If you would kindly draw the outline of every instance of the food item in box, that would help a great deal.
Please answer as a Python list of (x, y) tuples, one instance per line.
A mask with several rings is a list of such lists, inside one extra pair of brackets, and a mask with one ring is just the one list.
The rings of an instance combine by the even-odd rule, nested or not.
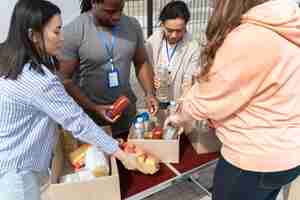
[(137, 156), (137, 162), (139, 163), (140, 169), (138, 169), (144, 173), (144, 174), (148, 174), (152, 175), (156, 173), (159, 169), (159, 164), (158, 160), (154, 157), (150, 155), (144, 154), (142, 154)]
[(60, 181), (58, 182), (63, 183), (75, 183), (83, 181), (89, 181), (95, 178), (95, 177), (91, 171), (85, 169), (81, 169), (80, 171), (60, 177)]
[(144, 163), (146, 159), (146, 155), (145, 154), (141, 154), (137, 156), (137, 161), (140, 163)]
[(84, 163), (84, 158), (88, 149), (91, 146), (88, 144), (85, 144), (81, 145), (78, 149), (74, 151), (69, 154), (69, 160), (73, 166), (77, 168), (81, 167)]
[(140, 148), (136, 147), (135, 147), (134, 151), (136, 152), (134, 152), (137, 156), (141, 155), (145, 155), (147, 153), (145, 151)]
[(136, 122), (134, 124), (134, 136), (135, 138), (140, 139), (144, 138), (145, 128), (144, 124), (143, 119), (142, 117), (138, 117), (136, 120)]
[(133, 144), (127, 143), (123, 143), (121, 146), (125, 152), (133, 154), (135, 154), (137, 160), (138, 168), (139, 171), (145, 174), (149, 174), (152, 175), (156, 173), (159, 169), (159, 160), (153, 156), (151, 155), (150, 155), (140, 148), (136, 146)]
[(61, 130), (62, 136), (62, 142), (64, 155), (67, 157), (70, 153), (74, 151), (78, 148), (79, 148), (79, 144), (77, 140), (71, 135), (72, 134), (64, 130)]
[(125, 96), (121, 96), (113, 103), (112, 108), (112, 109), (107, 112), (107, 116), (112, 119), (114, 119), (120, 115), (121, 115), (123, 111), (127, 108), (130, 102), (128, 98)]
[(159, 164), (158, 160), (154, 157), (150, 155), (148, 155), (145, 161), (144, 169), (145, 168), (146, 168), (146, 172), (148, 172), (148, 174), (152, 174), (151, 175), (156, 173), (157, 172), (159, 168)]
[(153, 135), (152, 137), (152, 131), (148, 131), (144, 133), (144, 139), (152, 139)]
[(177, 128), (174, 127), (170, 125), (168, 125), (164, 131), (163, 138), (163, 139), (168, 140), (176, 139), (177, 137)]
[(135, 145), (130, 143), (123, 143), (122, 146), (123, 150), (127, 153), (135, 153)]
[(95, 177), (105, 176), (109, 175), (109, 167), (107, 159), (103, 152), (93, 146), (91, 146), (87, 151), (85, 157), (85, 168), (91, 171)]
[(150, 131), (151, 127), (150, 116), (148, 112), (143, 112), (139, 114), (136, 118), (136, 119), (140, 117), (141, 119), (142, 117), (144, 125), (145, 131), (145, 132)]
[(107, 166), (98, 166), (96, 167), (91, 171), (94, 176), (96, 177), (107, 176), (109, 175), (109, 172)]
[(155, 127), (152, 131), (152, 139), (162, 139), (163, 131), (164, 130), (160, 127), (159, 126)]
[[(159, 120), (157, 116), (151, 116), (150, 119), (152, 126), (153, 127), (161, 126), (161, 123), (160, 125)], [(159, 115), (159, 111), (158, 114), (156, 115)]]

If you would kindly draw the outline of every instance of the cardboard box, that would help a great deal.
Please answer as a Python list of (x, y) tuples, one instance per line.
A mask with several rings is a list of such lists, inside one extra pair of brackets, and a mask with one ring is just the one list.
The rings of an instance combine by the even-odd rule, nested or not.
[[(149, 153), (158, 158), (161, 162), (168, 163), (179, 163), (180, 159), (180, 136), (176, 139), (172, 140), (156, 139), (137, 139), (133, 138), (134, 132), (132, 127), (128, 136), (128, 142), (134, 144)], [(163, 121), (164, 121), (166, 117), (166, 113), (164, 111), (160, 111), (157, 115), (158, 121), (161, 127), (162, 125), (163, 127)]]
[(111, 158), (111, 175), (109, 176), (99, 177), (89, 181), (84, 181), (76, 183), (51, 183), (43, 193), (42, 196), (42, 200), (81, 200), (85, 199), (90, 200), (108, 199), (111, 200), (121, 200), (120, 191), (120, 187), (118, 170), (115, 158)]
[(201, 122), (195, 122), (197, 123), (193, 124), (193, 128), (187, 134), (188, 137), (195, 151), (199, 154), (210, 153), (215, 152), (219, 152), (221, 147), (221, 143), (217, 137), (215, 133), (215, 130), (211, 128), (209, 128), (209, 131), (205, 130), (206, 129), (201, 128)]
[(169, 140), (157, 139), (136, 139), (132, 138), (132, 132), (131, 132), (128, 137), (128, 142), (134, 144), (149, 153), (158, 158), (161, 162), (168, 163), (179, 163), (180, 157), (180, 149), (179, 147), (180, 139)]
[[(68, 162), (62, 159), (63, 155), (62, 151), (56, 150), (56, 153), (54, 157), (52, 168), (52, 173), (50, 179), (52, 183), (46, 187), (42, 193), (42, 200), (81, 200), (85, 199), (90, 200), (97, 200), (101, 199), (110, 200), (121, 200), (119, 176), (116, 159), (111, 157), (110, 160), (110, 175), (96, 178), (92, 180), (73, 183), (57, 183), (58, 177), (62, 175), (61, 172), (64, 171), (68, 171)], [(64, 168), (64, 170), (61, 169)]]

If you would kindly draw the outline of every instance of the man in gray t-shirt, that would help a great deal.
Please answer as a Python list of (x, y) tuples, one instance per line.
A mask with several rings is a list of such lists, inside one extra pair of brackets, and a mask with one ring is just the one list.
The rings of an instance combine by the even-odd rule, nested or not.
[[(155, 113), (158, 108), (158, 104), (154, 95), (153, 82), (153, 69), (147, 62), (143, 35), (141, 27), (136, 19), (122, 14), (122, 10), (124, 6), (124, 0), (100, 0), (96, 1), (88, 0), (82, 0), (81, 3), (82, 14), (64, 28), (64, 46), (60, 60), (60, 71), (64, 78), (64, 83), (67, 90), (74, 98), (90, 115), (99, 125), (106, 125), (112, 123), (112, 126), (114, 135), (128, 131), (130, 123), (135, 116), (136, 108), (135, 106), (136, 98), (131, 88), (129, 80), (131, 69), (131, 62), (133, 61), (136, 73), (141, 85), (145, 92), (147, 104), (150, 112)], [(124, 112), (120, 118), (115, 121), (108, 118), (105, 114), (115, 100), (121, 95), (125, 95), (130, 99), (131, 103), (128, 109)]]

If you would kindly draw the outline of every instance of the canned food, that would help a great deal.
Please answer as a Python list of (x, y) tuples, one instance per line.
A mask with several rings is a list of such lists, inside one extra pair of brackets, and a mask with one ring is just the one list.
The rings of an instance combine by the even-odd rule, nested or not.
[(164, 130), (160, 127), (155, 127), (152, 131), (152, 139), (162, 139), (163, 131)]
[(113, 119), (117, 116), (122, 114), (122, 113), (128, 106), (130, 101), (129, 100), (126, 96), (120, 96), (114, 103), (113, 102), (112, 109), (107, 112), (107, 116), (112, 119)]

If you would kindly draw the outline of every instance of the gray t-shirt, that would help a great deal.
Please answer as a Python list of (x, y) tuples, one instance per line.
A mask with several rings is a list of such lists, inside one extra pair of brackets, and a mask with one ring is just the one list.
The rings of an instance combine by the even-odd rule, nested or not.
[[(120, 20), (116, 35), (116, 40), (113, 52), (113, 61), (119, 72), (120, 87), (114, 88), (108, 88), (108, 74), (111, 70), (111, 66), (109, 62), (109, 55), (102, 40), (99, 35), (99, 28), (97, 29), (94, 22), (94, 19), (91, 13), (84, 13), (78, 17), (72, 22), (63, 28), (64, 34), (64, 38), (63, 58), (66, 60), (80, 59), (80, 66), (74, 77), (76, 84), (80, 87), (83, 94), (90, 98), (93, 102), (101, 104), (110, 104), (114, 101), (121, 95), (127, 95), (133, 104), (136, 102), (136, 97), (131, 88), (129, 78), (130, 80), (131, 63), (137, 49), (144, 48), (144, 39), (142, 30), (140, 25), (135, 18), (123, 15)], [(106, 36), (106, 42), (111, 43), (110, 36), (108, 36), (108, 32), (102, 31)]]

